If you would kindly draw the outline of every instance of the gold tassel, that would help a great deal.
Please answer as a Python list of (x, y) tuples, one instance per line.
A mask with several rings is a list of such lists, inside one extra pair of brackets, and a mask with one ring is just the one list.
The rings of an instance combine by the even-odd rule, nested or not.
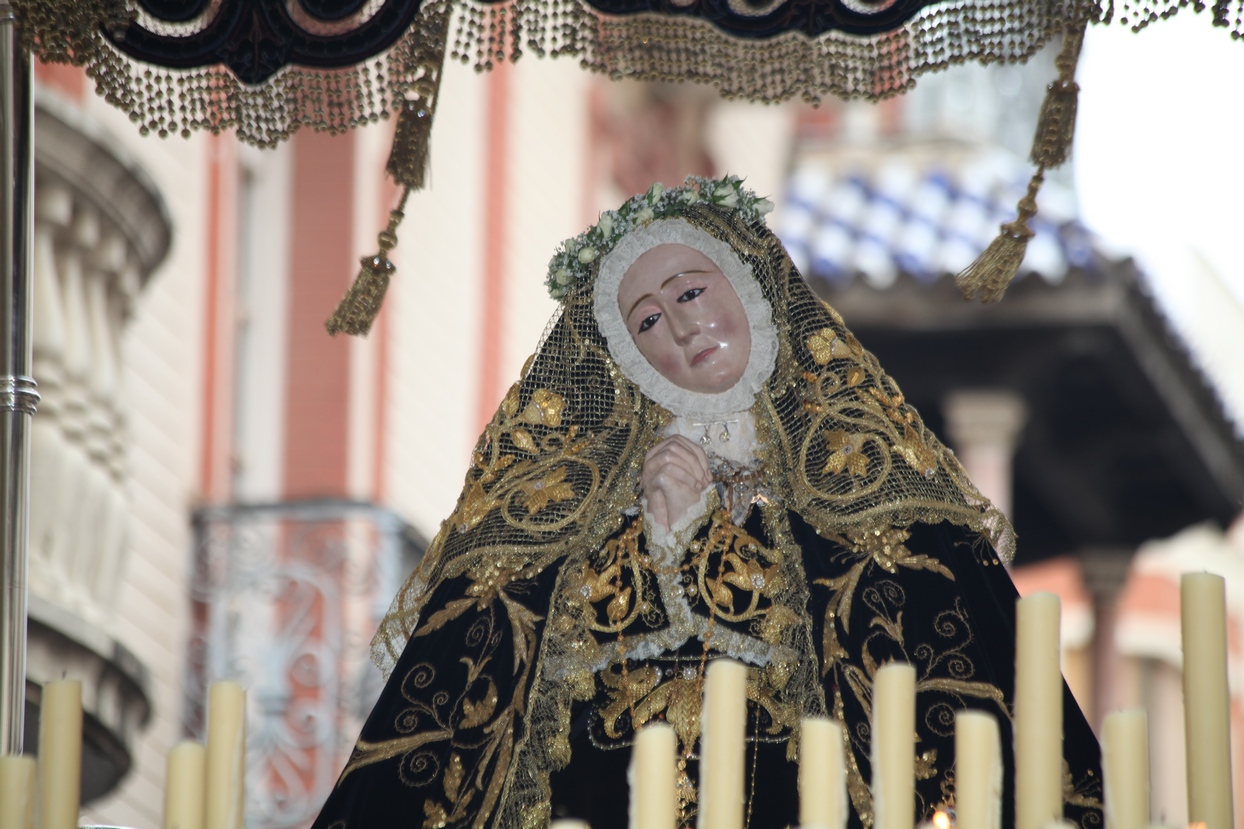
[(366, 336), (380, 310), (395, 267), (386, 254), (397, 245), (396, 230), (404, 215), (403, 211), (410, 189), (405, 187), (398, 206), (390, 212), (388, 227), (378, 235), (379, 251), (374, 255), (360, 259), (362, 268), (346, 294), (325, 324), (326, 329), (332, 337), (341, 332), (356, 336)]
[(417, 34), (412, 47), (419, 56), (420, 74), (404, 91), (391, 150), (386, 165), (386, 171), (398, 185), (414, 190), (424, 188), (429, 157), (431, 133), (443, 70), (443, 65), (450, 18), (448, 3), (427, 3), (419, 15)]
[(392, 147), (386, 166), (386, 171), (394, 181), (403, 186), (419, 191), (424, 187), (430, 151), (430, 138), (434, 112), (429, 106), (426, 98), (421, 96), (414, 99), (406, 99), (399, 114)]
[(375, 255), (362, 258), (360, 272), (325, 326), (329, 334), (366, 335), (379, 312), (392, 275), (397, 270), (386, 254), (397, 245), (396, 232), (408, 197), (412, 191), (422, 189), (425, 183), (431, 131), (443, 65), (450, 16), (448, 2), (427, 3), (416, 18), (417, 36), (406, 46), (420, 56), (422, 75), (404, 91), (386, 171), (403, 189), (398, 206), (391, 211), (386, 229), (379, 234), (379, 250)]
[(975, 299), (978, 293), (985, 304), (999, 301), (1016, 275), (1023, 260), (1028, 242), (1034, 234), (1027, 222), (1036, 214), (1036, 196), (1043, 181), (1043, 169), (1039, 168), (1030, 181), (1026, 194), (1019, 202), (1017, 219), (1002, 225), (1000, 234), (972, 264), (956, 277), (956, 284), (967, 300)]
[(1058, 167), (1068, 159), (1074, 136), (1079, 87), (1074, 78), (1085, 31), (1086, 20), (1072, 21), (1066, 34), (1062, 48), (1056, 60), (1059, 75), (1058, 79), (1049, 85), (1042, 106), (1030, 155), (1031, 162), (1046, 169)]
[(970, 301), (979, 295), (985, 304), (999, 301), (1021, 267), (1028, 243), (1034, 234), (1028, 223), (1037, 211), (1036, 198), (1044, 179), (1045, 170), (1060, 166), (1068, 158), (1073, 141), (1079, 88), (1074, 79), (1089, 16), (1086, 5), (1077, 5), (1066, 28), (1063, 45), (1055, 62), (1060, 76), (1047, 89), (1035, 133), (1030, 159), (1037, 167), (1024, 196), (1018, 204), (1016, 219), (1001, 226), (1001, 233), (971, 265), (956, 277), (956, 283), (966, 299)]

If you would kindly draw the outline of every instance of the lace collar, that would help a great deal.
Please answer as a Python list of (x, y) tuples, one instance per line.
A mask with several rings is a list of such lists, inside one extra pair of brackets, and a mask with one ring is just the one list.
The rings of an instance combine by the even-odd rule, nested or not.
[[(728, 244), (697, 228), (683, 218), (658, 220), (629, 233), (602, 259), (594, 288), (595, 318), (612, 357), (624, 374), (648, 397), (674, 415), (707, 420), (750, 409), (757, 393), (773, 372), (778, 348), (778, 339), (771, 308), (751, 270)], [(628, 330), (617, 302), (618, 288), (625, 273), (640, 255), (655, 246), (669, 243), (683, 244), (703, 253), (719, 266), (737, 293), (749, 322), (752, 343), (749, 361), (740, 380), (728, 390), (713, 394), (690, 391), (674, 384), (658, 372), (639, 351)]]

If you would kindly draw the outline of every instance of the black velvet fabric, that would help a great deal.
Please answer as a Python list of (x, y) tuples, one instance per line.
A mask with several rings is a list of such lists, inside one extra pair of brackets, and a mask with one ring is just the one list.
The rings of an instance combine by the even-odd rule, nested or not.
[(743, 0), (743, 6), (723, 0), (696, 0), (676, 3), (665, 0), (587, 0), (590, 6), (606, 14), (623, 16), (644, 13), (678, 17), (700, 18), (734, 37), (753, 39), (770, 38), (793, 30), (813, 38), (833, 30), (859, 35), (876, 35), (895, 30), (924, 8), (935, 4), (936, 0), (898, 0), (886, 3), (849, 3), (842, 0), (794, 0), (769, 6), (756, 0)]
[[(858, 783), (870, 779), (867, 708), (872, 686), (859, 680), (877, 666), (896, 659), (913, 663), (917, 672), (917, 820), (927, 819), (936, 808), (953, 807), (954, 711), (976, 707), (998, 716), (1005, 758), (1004, 827), (1014, 826), (1010, 708), (1013, 686), (1016, 591), (1004, 567), (981, 538), (948, 523), (902, 528), (900, 552), (890, 557), (871, 554), (847, 538), (823, 537), (794, 513), (787, 513), (790, 533), (800, 550), (809, 593), (808, 607), (826, 707), (841, 714), (849, 735)], [(315, 823), (315, 829), (405, 826), (492, 826), (497, 824), (497, 799), (517, 745), (522, 741), (532, 682), (559, 564), (485, 589), (469, 576), (438, 584), (411, 639), (364, 728), (354, 758)], [(585, 819), (596, 829), (626, 828), (628, 747), (603, 745), (592, 733), (605, 700), (598, 698), (578, 704), (565, 727), (571, 750), (570, 764), (551, 773), (551, 816)], [(797, 766), (786, 759), (786, 743), (750, 740), (746, 755), (748, 829), (778, 829), (798, 823)], [(1100, 758), (1097, 741), (1069, 692), (1064, 690), (1065, 817), (1085, 829), (1101, 825)], [(754, 510), (745, 528), (763, 542), (764, 529)], [(852, 829), (866, 826), (855, 801), (849, 819)], [(684, 644), (690, 663), (703, 650), (699, 641)], [(847, 613), (826, 614), (841, 609), (844, 589), (854, 591)]]

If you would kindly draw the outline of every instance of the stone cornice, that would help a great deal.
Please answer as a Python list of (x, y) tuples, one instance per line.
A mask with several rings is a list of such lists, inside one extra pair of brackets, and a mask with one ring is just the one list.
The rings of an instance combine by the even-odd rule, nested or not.
[(36, 182), (52, 177), (59, 180), (78, 194), (125, 237), (144, 281), (166, 256), (172, 239), (172, 221), (164, 200), (154, 182), (131, 152), (101, 126), (51, 90), (41, 87), (37, 91), (35, 129)]

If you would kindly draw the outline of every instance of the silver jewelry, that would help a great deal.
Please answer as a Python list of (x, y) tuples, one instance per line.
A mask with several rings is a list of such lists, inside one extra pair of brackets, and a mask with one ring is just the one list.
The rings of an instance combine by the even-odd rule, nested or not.
[(732, 420), (718, 421), (712, 421), (701, 423), (692, 423), (695, 427), (704, 426), (704, 432), (698, 442), (703, 446), (707, 446), (712, 442), (713, 438), (711, 432), (712, 426), (720, 423), (722, 427), (721, 432), (717, 438), (718, 442), (729, 442), (732, 437), (728, 427), (732, 423), (738, 425), (739, 421), (737, 418)]

